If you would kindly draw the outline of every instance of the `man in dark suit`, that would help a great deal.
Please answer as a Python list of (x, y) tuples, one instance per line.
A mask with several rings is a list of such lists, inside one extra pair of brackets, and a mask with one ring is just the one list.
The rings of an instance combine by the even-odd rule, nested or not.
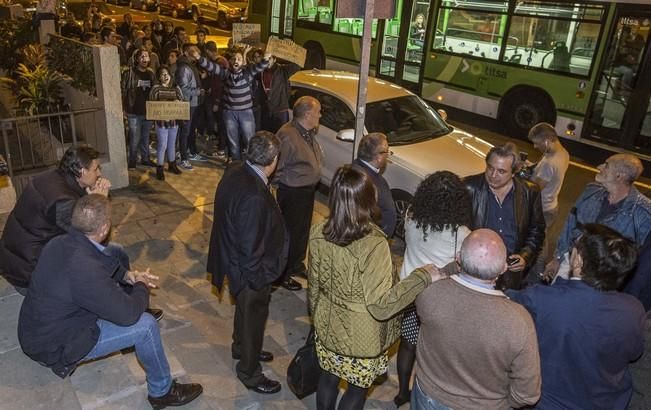
[(267, 131), (259, 131), (249, 142), (246, 161), (233, 163), (226, 171), (216, 190), (214, 205), (214, 217), (207, 264), (207, 271), (212, 274), (213, 284), (221, 289), (225, 277), (229, 278), (229, 290), (236, 300), (232, 349), (232, 358), (239, 361), (236, 367), (237, 375), (246, 387), (259, 393), (268, 394), (280, 391), (280, 382), (267, 378), (262, 372), (260, 361), (273, 361), (273, 354), (262, 350), (265, 324), (267, 320), (272, 283), (280, 277), (286, 265), (288, 246), (288, 237), (280, 210), (268, 187), (269, 178), (277, 166), (280, 143), (277, 137)]
[[(59, 377), (64, 378), (73, 372), (78, 364), (103, 357), (126, 348), (134, 347), (138, 359), (145, 371), (150, 404), (156, 409), (187, 404), (202, 394), (201, 384), (180, 384), (172, 378), (161, 340), (158, 324), (145, 310), (149, 302), (149, 289), (158, 278), (147, 271), (141, 272), (129, 269), (114, 256), (108, 254), (105, 244), (111, 228), (109, 199), (102, 195), (94, 193), (79, 198), (72, 211), (69, 232), (51, 239), (43, 250), (31, 278), (28, 292), (20, 311), (18, 326), (18, 337), (23, 351), (35, 361), (50, 368)], [(130, 284), (127, 289), (117, 284)]]
[(391, 238), (395, 230), (397, 219), (397, 214), (390, 188), (386, 180), (382, 175), (388, 163), (388, 159), (392, 152), (390, 151), (386, 135), (382, 133), (371, 133), (363, 136), (358, 146), (357, 158), (353, 164), (354, 167), (366, 173), (374, 184), (377, 191), (377, 200), (378, 206), (381, 212), (381, 220), (380, 227), (389, 239)]
[(498, 233), (505, 243), (508, 253), (508, 270), (501, 276), (496, 285), (496, 289), (520, 289), (527, 269), (534, 263), (543, 243), (545, 235), (545, 222), (542, 209), (542, 201), (539, 186), (514, 175), (519, 166), (517, 148), (512, 142), (491, 148), (486, 157), (486, 169), (484, 173), (466, 177), (465, 182), (472, 197), (473, 217), (473, 229), (488, 228)]

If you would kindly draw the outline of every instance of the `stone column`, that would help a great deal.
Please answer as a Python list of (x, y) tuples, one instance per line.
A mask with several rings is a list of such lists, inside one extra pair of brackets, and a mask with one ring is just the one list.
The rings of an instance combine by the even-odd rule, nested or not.
[(41, 20), (39, 28), (39, 42), (44, 45), (49, 43), (49, 34), (56, 34), (55, 21), (53, 20)]
[(100, 151), (105, 151), (108, 155), (109, 163), (102, 163), (102, 172), (111, 182), (114, 189), (128, 186), (129, 182), (127, 167), (126, 145), (122, 106), (122, 99), (120, 85), (120, 75), (119, 56), (116, 46), (94, 46), (93, 51), (93, 60), (95, 71), (97, 98), (103, 102), (103, 111), (98, 125), (105, 125), (106, 135), (106, 146)]

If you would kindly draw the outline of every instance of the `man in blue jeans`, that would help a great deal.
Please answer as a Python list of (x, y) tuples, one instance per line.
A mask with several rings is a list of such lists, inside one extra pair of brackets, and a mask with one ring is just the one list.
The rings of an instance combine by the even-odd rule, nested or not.
[(149, 154), (149, 135), (151, 128), (151, 121), (146, 121), (146, 103), (149, 93), (155, 82), (155, 76), (153, 72), (149, 67), (150, 60), (149, 54), (146, 50), (140, 49), (134, 53), (132, 66), (122, 74), (121, 84), (123, 99), (123, 106), (128, 120), (129, 136), (129, 149), (128, 168), (136, 168), (138, 151), (140, 151), (142, 165), (149, 166), (156, 166), (151, 160)]
[(51, 369), (54, 373), (63, 378), (71, 374), (78, 364), (108, 355), (126, 348), (134, 347), (137, 358), (145, 370), (150, 404), (156, 409), (187, 404), (203, 392), (200, 384), (180, 384), (171, 378), (170, 369), (161, 341), (158, 325), (155, 319), (145, 311), (149, 303), (149, 290), (158, 278), (147, 271), (143, 272), (128, 270), (120, 260), (126, 257), (115, 254), (116, 250), (109, 251), (105, 245), (111, 226), (109, 200), (100, 194), (90, 194), (78, 200), (72, 212), (70, 232), (52, 239), (45, 247), (30, 281), (30, 286), (20, 312), (18, 327), (18, 336), (22, 349), (30, 358)]

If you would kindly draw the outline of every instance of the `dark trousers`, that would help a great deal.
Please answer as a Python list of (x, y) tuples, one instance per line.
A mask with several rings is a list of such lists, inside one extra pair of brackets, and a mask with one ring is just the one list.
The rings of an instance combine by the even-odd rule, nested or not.
[(289, 187), (280, 183), (277, 193), (277, 197), (278, 203), (285, 221), (290, 240), (287, 265), (283, 278), (288, 279), (291, 275), (300, 274), (306, 271), (304, 263), (308, 243), (316, 189), (316, 185), (300, 187)]
[(234, 318), (234, 325), (232, 351), (234, 355), (239, 355), (241, 358), (236, 367), (237, 376), (245, 386), (250, 387), (256, 386), (261, 380), (263, 376), (259, 358), (262, 348), (266, 321), (268, 316), (271, 286), (268, 285), (259, 290), (254, 290), (247, 286), (236, 295), (236, 306)]
[[(190, 120), (186, 121), (181, 121), (181, 125), (179, 131), (179, 144), (181, 159), (183, 160), (187, 160), (188, 156), (187, 157), (188, 148), (192, 149), (193, 145), (196, 151), (196, 136), (195, 132), (193, 128), (196, 124), (197, 111), (197, 107), (190, 106)], [(192, 136), (192, 141), (189, 140)]]

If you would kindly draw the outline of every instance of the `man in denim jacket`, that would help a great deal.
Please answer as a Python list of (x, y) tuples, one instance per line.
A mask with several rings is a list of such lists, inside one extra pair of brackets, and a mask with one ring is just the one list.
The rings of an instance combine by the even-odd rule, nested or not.
[(569, 268), (569, 252), (574, 241), (580, 236), (582, 225), (589, 223), (597, 223), (608, 226), (636, 243), (639, 248), (643, 246), (651, 229), (651, 200), (640, 193), (633, 184), (643, 171), (641, 161), (635, 156), (628, 154), (617, 154), (610, 157), (598, 167), (599, 171), (595, 177), (596, 183), (590, 183), (578, 199), (575, 205), (571, 210), (565, 225), (559, 237), (554, 259), (548, 263), (545, 272), (545, 277), (552, 280), (557, 274), (566, 279)]

